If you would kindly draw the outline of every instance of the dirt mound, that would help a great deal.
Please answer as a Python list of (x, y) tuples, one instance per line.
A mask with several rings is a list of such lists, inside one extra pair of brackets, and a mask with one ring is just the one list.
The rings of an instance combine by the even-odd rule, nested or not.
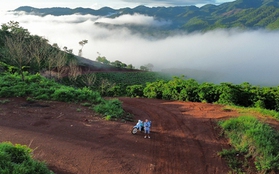
[(24, 98), (13, 98), (4, 104), (0, 104), (0, 140), (15, 143), (25, 144), (34, 150), (34, 157), (47, 163), (54, 172), (61, 174), (87, 174), (98, 173), (102, 174), (111, 173), (133, 174), (134, 173), (156, 173), (160, 174), (165, 173), (181, 173), (198, 174), (207, 173), (212, 174), (227, 173), (229, 170), (224, 160), (217, 155), (217, 152), (229, 146), (227, 141), (219, 137), (218, 131), (216, 128), (216, 120), (222, 118), (231, 117), (239, 115), (232, 111), (222, 110), (221, 106), (211, 104), (142, 99), (120, 98), (123, 102), (123, 106), (125, 110), (135, 115), (135, 120), (149, 118), (152, 122), (151, 135), (151, 139), (144, 139), (142, 132), (135, 135), (130, 134), (131, 129), (135, 123), (129, 122), (113, 122), (105, 121), (94, 115), (93, 111), (78, 104), (58, 102), (47, 102), (41, 101), (33, 103), (28, 103)]

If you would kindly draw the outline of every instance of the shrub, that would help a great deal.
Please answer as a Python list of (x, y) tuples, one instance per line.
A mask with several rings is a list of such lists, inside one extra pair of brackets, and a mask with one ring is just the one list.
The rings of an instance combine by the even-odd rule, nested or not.
[(146, 83), (146, 86), (143, 91), (145, 97), (150, 98), (162, 99), (163, 95), (163, 89), (165, 88), (163, 88), (166, 83), (165, 81), (161, 80), (151, 83)]
[(109, 121), (113, 118), (109, 115), (107, 115), (106, 117), (105, 115), (105, 120)]
[(143, 97), (143, 85), (131, 85), (133, 86), (128, 86), (126, 89), (127, 96), (132, 97), (138, 97), (136, 96), (140, 97)]
[(18, 144), (14, 145), (10, 143), (6, 142), (0, 144), (0, 173), (3, 174), (53, 174), (53, 172), (48, 169), (45, 163), (33, 160), (31, 154), (32, 150), (26, 146)]
[(73, 88), (69, 87), (62, 87), (58, 89), (54, 91), (54, 92), (51, 97), (55, 100), (66, 102), (68, 102), (73, 101), (73, 100), (75, 97), (75, 92)]
[(117, 99), (113, 99), (111, 100), (104, 100), (99, 104), (93, 107), (93, 110), (98, 113), (105, 115), (109, 115), (113, 118), (120, 118), (122, 117), (124, 112), (122, 107), (122, 103)]

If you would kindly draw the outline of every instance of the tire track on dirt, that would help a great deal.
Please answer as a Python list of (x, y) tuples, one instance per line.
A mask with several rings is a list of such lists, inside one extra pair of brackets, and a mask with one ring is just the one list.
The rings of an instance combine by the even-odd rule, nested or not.
[[(178, 138), (174, 136), (171, 138), (173, 138), (172, 142), (174, 147), (176, 150), (175, 154), (177, 155), (175, 163), (172, 163), (173, 167), (179, 169), (181, 168), (183, 170), (179, 170), (176, 172), (184, 170), (186, 172), (187, 170), (184, 165), (184, 163), (183, 162), (183, 166), (178, 166), (179, 163), (180, 165), (183, 158), (184, 157), (180, 154), (183, 154), (183, 149), (185, 149), (186, 143), (182, 143), (184, 139), (188, 139), (194, 143), (196, 148), (198, 149), (194, 151), (200, 151), (200, 155), (201, 166), (205, 166), (204, 168), (200, 168), (199, 171), (203, 173), (207, 173), (207, 168), (204, 150), (200, 142), (196, 137), (196, 135), (192, 132), (194, 132), (189, 126), (184, 123), (181, 113), (177, 114), (175, 114), (167, 109), (167, 107), (162, 107), (162, 105), (154, 104), (151, 103), (147, 104), (153, 106), (150, 108), (156, 108), (156, 111), (164, 113), (165, 117), (167, 115), (168, 117), (163, 120), (164, 127), (168, 133), (176, 126), (178, 127), (178, 130), (176, 130), (176, 134), (179, 133), (179, 138)], [(141, 101), (140, 100), (141, 103), (146, 104), (145, 102)], [(157, 117), (158, 119), (162, 119), (163, 118)], [(191, 173), (190, 170), (189, 173)], [(173, 159), (172, 162), (174, 161)]]
[[(40, 108), (39, 110), (30, 107), (22, 108), (20, 104), (27, 101), (23, 98), (12, 98), (9, 103), (0, 106), (2, 113), (0, 119), (0, 134), (1, 141), (8, 141), (15, 143), (30, 145), (35, 149), (34, 154), (38, 160), (46, 161), (53, 171), (60, 174), (85, 174), (89, 173), (110, 174), (213, 174), (228, 173), (228, 168), (225, 163), (217, 154), (224, 146), (228, 147), (227, 141), (219, 137), (217, 132), (213, 131), (216, 125), (215, 121), (221, 118), (231, 117), (233, 112), (223, 112), (220, 106), (201, 103), (197, 103), (138, 98), (119, 98), (123, 101), (123, 108), (134, 115), (136, 119), (142, 119), (149, 118), (152, 122), (151, 135), (151, 139), (144, 139), (142, 132), (132, 136), (130, 132), (135, 123), (118, 121), (106, 121), (97, 116), (90, 110), (86, 108), (82, 108), (82, 112), (77, 112), (77, 108), (81, 108), (80, 104), (57, 102), (46, 103), (51, 107)], [(36, 141), (32, 140), (36, 137)]]
[[(196, 135), (192, 132), (194, 132), (188, 125), (184, 123), (182, 116), (179, 114), (175, 114), (162, 107), (158, 107), (160, 108), (165, 112), (169, 113), (176, 122), (176, 124), (182, 132), (183, 134), (183, 139), (188, 138), (192, 139), (195, 143), (198, 148), (198, 149), (201, 153), (201, 159), (200, 159), (203, 166), (206, 166), (206, 162), (205, 155), (203, 148), (200, 141), (197, 138), (196, 140)], [(206, 168), (204, 172), (207, 172)], [(188, 135), (190, 136), (187, 136)]]
[(124, 103), (134, 107), (147, 114), (153, 122), (153, 125), (151, 130), (152, 140), (150, 155), (152, 155), (152, 163), (154, 166), (153, 173), (175, 173), (204, 174), (211, 173), (215, 174), (227, 171), (226, 167), (219, 167), (225, 164), (217, 155), (217, 151), (221, 150), (221, 147), (224, 142), (218, 144), (218, 139), (211, 119), (207, 118), (206, 114), (200, 113), (198, 117), (194, 117), (196, 109), (199, 113), (201, 108), (195, 106), (195, 103), (187, 107), (195, 112), (185, 112), (180, 109), (181, 103), (176, 103), (172, 104), (172, 102), (153, 99), (122, 99)]
[[(125, 98), (121, 98), (122, 101), (124, 101), (124, 103), (127, 107), (127, 104), (129, 108), (127, 111), (133, 114), (140, 119), (142, 119), (142, 120), (147, 118), (150, 119), (152, 118), (151, 122), (152, 121), (154, 116), (157, 117), (159, 116), (145, 109), (145, 107), (139, 106), (139, 105), (138, 101), (134, 100), (132, 100)], [(152, 122), (151, 135), (151, 142), (149, 146), (149, 154), (147, 155), (151, 155), (153, 158), (159, 155), (159, 149), (155, 147), (157, 147), (157, 135), (158, 133), (163, 131), (162, 126), (160, 122)], [(139, 172), (139, 174), (144, 173), (148, 174), (149, 173), (154, 173), (154, 172), (156, 169), (155, 161), (152, 159), (152, 161), (149, 161), (149, 164), (145, 164), (145, 167), (140, 169)], [(141, 160), (139, 163), (139, 167), (142, 163), (142, 162)], [(156, 127), (156, 130), (154, 130), (154, 127)], [(125, 105), (124, 108), (125, 110)]]
[[(151, 117), (154, 122), (158, 123), (156, 129), (160, 130), (158, 133), (156, 138), (159, 142), (159, 146), (153, 143), (151, 152), (153, 156), (152, 162), (155, 166), (154, 173), (180, 173), (183, 171), (187, 173), (187, 168), (190, 168), (187, 164), (187, 159), (183, 156), (185, 156), (185, 149), (187, 149), (188, 144), (192, 144), (193, 147), (197, 147), (201, 153), (203, 158), (204, 154), (201, 144), (195, 139), (195, 135), (193, 134), (191, 129), (185, 124), (184, 124), (183, 120), (178, 118), (178, 116), (173, 113), (165, 108), (157, 104), (150, 103), (146, 103), (145, 101), (138, 100), (134, 100), (133, 103), (128, 103), (139, 108), (145, 112)], [(205, 159), (201, 159), (203, 165), (205, 166)], [(177, 127), (174, 134), (173, 127)], [(187, 144), (185, 140), (188, 140)], [(192, 147), (189, 146), (188, 149)], [(191, 143), (188, 142), (191, 141)]]

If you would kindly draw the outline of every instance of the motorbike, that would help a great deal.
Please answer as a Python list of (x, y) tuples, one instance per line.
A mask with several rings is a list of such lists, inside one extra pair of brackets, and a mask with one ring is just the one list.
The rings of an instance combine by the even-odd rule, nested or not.
[(144, 131), (144, 126), (143, 121), (139, 120), (138, 120), (137, 124), (132, 128), (131, 132), (133, 135), (137, 133), (139, 131)]
[[(132, 128), (131, 132), (134, 136), (138, 131), (143, 132), (144, 130), (144, 122), (142, 120), (138, 120), (137, 124)], [(151, 122), (150, 120), (150, 124), (151, 126)]]

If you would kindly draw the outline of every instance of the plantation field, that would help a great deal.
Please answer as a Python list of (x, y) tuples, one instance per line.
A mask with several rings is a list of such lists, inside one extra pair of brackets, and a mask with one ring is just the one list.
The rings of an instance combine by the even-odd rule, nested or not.
[(22, 98), (12, 98), (8, 99), (1, 99), (0, 110), (0, 140), (15, 143), (25, 144), (34, 150), (34, 158), (45, 161), (54, 172), (61, 174), (123, 173), (159, 173), (226, 173), (230, 170), (224, 160), (217, 155), (217, 153), (228, 146), (227, 140), (220, 137), (218, 131), (215, 127), (217, 119), (235, 116), (239, 114), (233, 111), (223, 110), (221, 106), (201, 103), (181, 102), (169, 101), (150, 99), (120, 98), (123, 103), (124, 110), (134, 114), (135, 119), (141, 119), (148, 118), (152, 120), (151, 139), (144, 139), (141, 133), (133, 135), (129, 132), (135, 123), (131, 122), (118, 122), (106, 121), (97, 116), (89, 109), (78, 104), (53, 101), (52, 102), (42, 101), (29, 102)]

